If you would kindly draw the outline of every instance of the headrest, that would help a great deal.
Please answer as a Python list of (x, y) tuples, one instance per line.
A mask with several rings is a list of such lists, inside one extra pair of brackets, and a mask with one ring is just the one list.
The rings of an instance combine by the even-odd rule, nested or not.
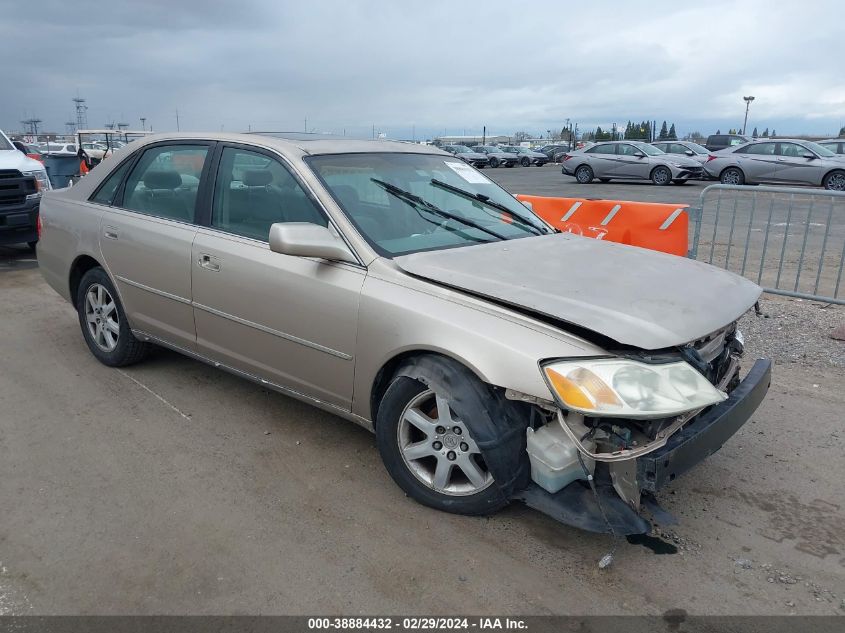
[(182, 179), (179, 173), (174, 170), (151, 170), (146, 173), (144, 177), (144, 184), (147, 189), (167, 189), (172, 190), (182, 186)]
[(356, 206), (360, 201), (360, 197), (357, 190), (353, 186), (347, 185), (333, 185), (331, 188), (336, 195), (344, 205)]
[(242, 181), (245, 186), (265, 186), (271, 183), (273, 179), (273, 174), (268, 170), (265, 169), (261, 170), (248, 170), (243, 172)]

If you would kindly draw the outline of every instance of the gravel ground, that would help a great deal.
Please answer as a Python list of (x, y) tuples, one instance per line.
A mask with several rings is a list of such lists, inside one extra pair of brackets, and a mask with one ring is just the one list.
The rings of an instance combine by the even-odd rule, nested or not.
[(759, 304), (763, 313), (759, 318), (753, 311), (741, 318), (740, 328), (745, 338), (749, 357), (771, 357), (778, 365), (795, 364), (807, 367), (828, 368), (845, 368), (845, 342), (831, 337), (835, 329), (845, 325), (845, 306), (826, 304), (810, 301), (770, 295), (764, 295)]

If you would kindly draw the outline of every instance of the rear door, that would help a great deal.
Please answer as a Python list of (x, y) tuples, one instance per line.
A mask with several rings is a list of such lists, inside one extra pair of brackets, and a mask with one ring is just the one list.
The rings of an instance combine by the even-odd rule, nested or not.
[(128, 318), (134, 328), (188, 350), (196, 349), (193, 313), (191, 306), (191, 247), (196, 230), (195, 217), (199, 192), (207, 174), (207, 167), (212, 143), (199, 141), (171, 142), (147, 147), (132, 166), (124, 183), (116, 194), (113, 206), (104, 214), (101, 222), (100, 245), (106, 266), (116, 284)]
[(271, 251), (268, 244), (270, 225), (276, 222), (308, 222), (328, 226), (327, 216), (313, 195), (277, 155), (249, 145), (224, 145), (215, 159), (213, 197), (193, 244), (192, 265), (193, 300), (199, 353), (247, 374), (347, 410), (351, 408), (359, 296), (367, 271), (363, 266), (285, 255)]
[(777, 158), (779, 166), (777, 176), (779, 182), (791, 184), (798, 184), (821, 185), (823, 167), (821, 159), (809, 149), (797, 143), (787, 142), (780, 142), (778, 145)]
[(617, 171), (618, 165), (616, 153), (616, 146), (613, 142), (608, 144), (595, 145), (585, 150), (585, 156), (587, 156), (587, 163), (592, 167), (594, 174), (597, 178), (612, 178), (618, 176)]
[(749, 145), (735, 152), (737, 164), (742, 170), (745, 175), (746, 182), (776, 182), (778, 178), (777, 174), (780, 167), (776, 154), (776, 142), (765, 142)]

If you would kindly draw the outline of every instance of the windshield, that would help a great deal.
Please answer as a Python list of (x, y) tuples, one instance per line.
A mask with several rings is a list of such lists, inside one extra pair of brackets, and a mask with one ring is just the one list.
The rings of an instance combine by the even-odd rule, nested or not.
[(687, 147), (697, 154), (707, 154), (710, 152), (706, 148), (696, 143), (689, 142), (685, 144)]
[(634, 143), (635, 147), (636, 147), (648, 155), (654, 156), (666, 153), (656, 147), (648, 144), (642, 143)]
[(811, 150), (815, 152), (822, 157), (833, 157), (837, 155), (833, 152), (828, 149), (817, 143), (811, 142), (804, 142), (805, 146)]
[(436, 155), (392, 153), (366, 153), (359, 154), (319, 155), (306, 158), (308, 164), (369, 243), (382, 255), (389, 257), (421, 251), (442, 249), (493, 241), (533, 236), (551, 231), (540, 219), (496, 184), (462, 161)]
[(454, 146), (453, 149), (456, 153), (468, 153), (472, 151), (468, 148), (464, 146)]
[(4, 134), (0, 133), (0, 150), (15, 150), (14, 146), (8, 141)]

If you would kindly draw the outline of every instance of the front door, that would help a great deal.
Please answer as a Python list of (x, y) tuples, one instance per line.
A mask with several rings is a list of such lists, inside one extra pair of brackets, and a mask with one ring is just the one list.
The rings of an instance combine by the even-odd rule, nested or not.
[(628, 143), (619, 143), (617, 146), (617, 153), (618, 165), (617, 174), (621, 177), (628, 178), (647, 179), (650, 174), (650, 163), (649, 159), (641, 149)]
[(322, 209), (284, 164), (272, 154), (243, 146), (224, 147), (217, 168), (209, 226), (200, 228), (193, 242), (192, 267), (193, 296), (198, 348), (203, 355), (248, 374), (347, 410), (351, 409), (359, 297), (367, 269), (354, 265), (273, 253), (268, 244), (270, 225), (277, 222), (311, 222), (327, 226), (328, 220)]
[(776, 142), (765, 142), (748, 145), (740, 151), (735, 153), (738, 165), (744, 173), (746, 181), (750, 183), (757, 182), (776, 182), (778, 178), (779, 165), (776, 154)]
[(187, 143), (171, 143), (153, 146), (145, 150), (132, 169), (112, 206), (103, 216), (100, 229), (100, 247), (108, 270), (116, 284), (128, 319), (132, 327), (189, 350), (195, 350), (195, 332), (191, 299), (191, 247), (197, 228), (194, 222), (197, 199), (211, 145), (193, 142)]
[[(791, 184), (812, 184), (817, 185), (821, 184), (822, 174), (822, 160), (807, 148), (799, 144), (790, 142), (779, 142), (778, 161), (779, 169), (777, 175), (779, 182)], [(811, 155), (813, 158), (806, 157)]]

